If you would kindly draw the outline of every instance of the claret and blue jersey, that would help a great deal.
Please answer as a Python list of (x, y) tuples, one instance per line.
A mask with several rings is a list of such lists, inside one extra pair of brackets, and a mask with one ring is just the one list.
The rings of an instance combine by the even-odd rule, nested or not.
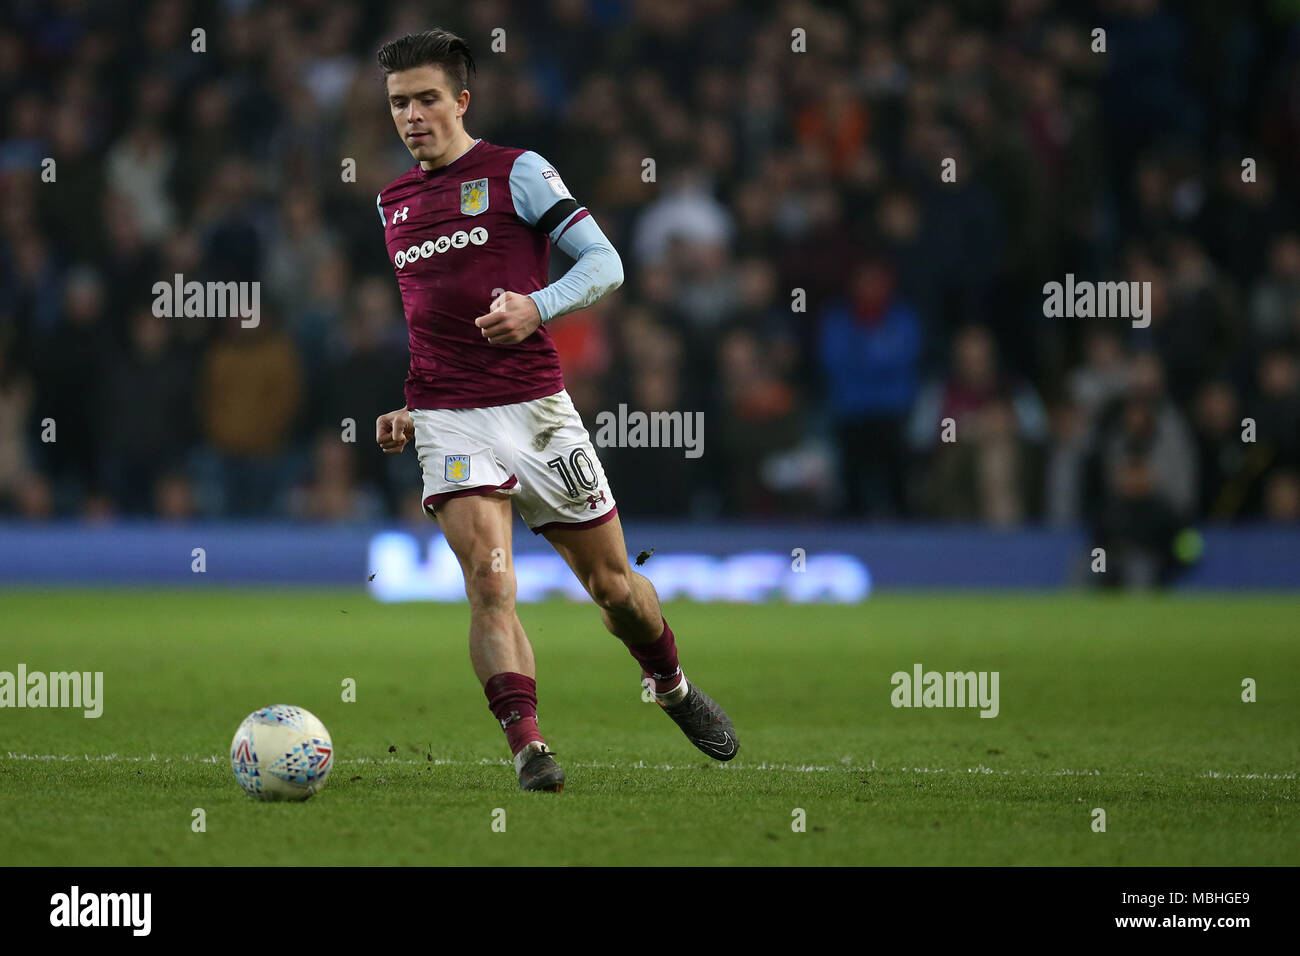
[[(622, 283), (623, 273), (619, 257), (585, 208), (576, 203), (557, 171), (535, 152), (497, 145), (478, 139), (465, 153), (443, 166), (429, 171), (417, 165), (383, 189), (376, 198), (389, 256), (398, 280), (409, 331), (411, 362), (405, 389), (408, 409), (469, 408), (518, 403), (554, 394), (564, 387), (557, 351), (545, 324), (523, 341), (514, 345), (488, 344), (474, 322), (503, 290), (532, 296), (544, 321), (592, 303)], [(564, 277), (547, 287), (550, 246), (553, 242), (577, 260)]]

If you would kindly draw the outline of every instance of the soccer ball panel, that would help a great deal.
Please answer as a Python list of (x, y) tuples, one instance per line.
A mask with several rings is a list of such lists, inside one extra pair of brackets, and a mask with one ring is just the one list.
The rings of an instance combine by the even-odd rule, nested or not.
[(237, 781), (248, 794), (262, 801), (305, 800), (322, 788), (333, 766), (333, 745), (328, 732), (319, 719), (304, 709), (286, 705), (273, 705), (253, 712), (240, 725), (231, 743), (231, 764)]

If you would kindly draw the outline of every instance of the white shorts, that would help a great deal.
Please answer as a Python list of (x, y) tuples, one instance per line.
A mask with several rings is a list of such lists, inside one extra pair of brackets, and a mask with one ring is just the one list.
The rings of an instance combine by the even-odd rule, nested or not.
[(554, 394), (522, 403), (467, 409), (411, 410), (416, 450), (423, 474), (425, 512), (432, 518), (441, 503), (454, 497), (502, 492), (512, 497), (522, 518), (535, 534), (554, 526), (585, 527), (607, 522), (616, 512), (615, 501), (591, 441), (566, 389)]

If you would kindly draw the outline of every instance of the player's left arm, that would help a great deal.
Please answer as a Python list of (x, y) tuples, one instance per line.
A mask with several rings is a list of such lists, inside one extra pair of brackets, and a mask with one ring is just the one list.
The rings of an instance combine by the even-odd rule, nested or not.
[(524, 295), (510, 291), (504, 292), (493, 301), (487, 314), (475, 320), (486, 338), (493, 344), (511, 344), (527, 338), (545, 321), (592, 304), (622, 284), (624, 273), (620, 257), (587, 210), (575, 201), (554, 169), (536, 153), (526, 151), (517, 159), (510, 178), (511, 191), (517, 213), (525, 222), (545, 232), (558, 247), (576, 260), (563, 277), (543, 289)]

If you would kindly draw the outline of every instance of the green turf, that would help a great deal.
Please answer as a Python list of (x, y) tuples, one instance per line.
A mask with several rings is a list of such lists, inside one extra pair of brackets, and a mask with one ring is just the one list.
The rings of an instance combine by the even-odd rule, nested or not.
[[(640, 700), (637, 668), (587, 605), (556, 603), (521, 609), (538, 656), (542, 727), (567, 770), (568, 786), (562, 795), (518, 793), (503, 742), (468, 665), (464, 606), (376, 604), (359, 592), (160, 592), (0, 592), (0, 670), (103, 670), (105, 711), (96, 721), (70, 710), (0, 710), (0, 861), (6, 864), (1147, 864), (1300, 864), (1300, 648), (1295, 597), (881, 596), (854, 607), (673, 604), (667, 607), (687, 672), (730, 710), (743, 746), (732, 765), (717, 765), (691, 748), (665, 715)], [(227, 760), (230, 737), (245, 714), (268, 703), (293, 703), (314, 711), (331, 731), (339, 760), (324, 791), (303, 805), (258, 804), (239, 790)], [(894, 709), (889, 675), (918, 663), (937, 670), (999, 671), (1000, 716), (982, 720), (974, 710)], [(1241, 702), (1244, 677), (1258, 681), (1258, 702)], [(341, 702), (341, 681), (356, 680), (357, 702)], [(1106, 810), (1107, 832), (1093, 833), (1091, 810)], [(191, 832), (192, 810), (206, 810), (206, 833)], [(794, 808), (806, 810), (806, 833), (792, 832)], [(506, 832), (491, 829), (496, 808), (505, 810)]]

